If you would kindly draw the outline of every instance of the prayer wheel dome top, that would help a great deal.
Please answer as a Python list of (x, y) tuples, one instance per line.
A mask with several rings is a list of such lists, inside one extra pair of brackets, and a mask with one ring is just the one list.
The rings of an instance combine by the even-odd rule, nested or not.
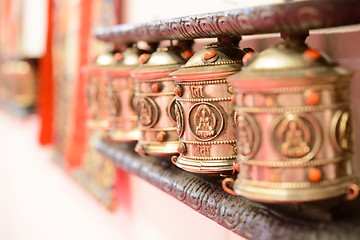
[(114, 57), (114, 53), (110, 52), (106, 53), (104, 53), (97, 56), (95, 60), (95, 64), (99, 66), (107, 66), (112, 65), (116, 63), (116, 59)]
[(116, 60), (114, 57), (115, 52), (106, 52), (100, 54), (87, 65), (86, 65), (81, 69), (82, 73), (90, 75), (95, 74), (93, 75), (103, 74), (104, 69), (116, 64)]
[(289, 39), (259, 53), (255, 53), (249, 60), (246, 66), (246, 71), (279, 71), (290, 70), (305, 69), (315, 67), (333, 66), (334, 64), (327, 56), (323, 54), (316, 50), (309, 48), (303, 41), (295, 39)]
[(142, 62), (144, 67), (161, 66), (165, 65), (180, 64), (184, 64), (185, 62), (184, 58), (182, 57), (181, 56), (181, 49), (177, 47), (173, 46), (169, 46), (171, 47), (162, 47), (157, 49), (154, 53), (150, 54), (145, 54), (141, 56), (144, 56), (140, 58), (140, 62)]
[(136, 45), (134, 45), (131, 47), (126, 48), (123, 52), (116, 52), (113, 56), (113, 62), (111, 65), (107, 65), (107, 73), (109, 77), (115, 77), (128, 76), (130, 75), (130, 71), (136, 67), (140, 64), (140, 58), (139, 58), (141, 55), (146, 53), (147, 52), (136, 47)]
[(230, 76), (228, 80), (231, 84), (240, 88), (252, 90), (258, 89), (258, 90), (271, 87), (275, 87), (324, 83), (330, 83), (336, 81), (343, 77), (347, 78), (351, 75), (351, 71), (345, 69), (340, 67), (327, 56), (321, 52), (308, 47), (302, 39), (290, 38), (276, 45), (261, 52), (253, 54), (242, 69), (242, 71)]
[(181, 68), (175, 72), (171, 73), (171, 75), (176, 81), (187, 80), (205, 79), (215, 77), (223, 78), (237, 71), (240, 71), (242, 66), (242, 59), (245, 54), (245, 52), (233, 44), (220, 42), (216, 42), (207, 45), (201, 50), (196, 53), (189, 59), (185, 65), (181, 66)]
[[(143, 50), (141, 50), (135, 46), (128, 48), (121, 53), (118, 53), (114, 55), (114, 58), (118, 60), (117, 65), (121, 65), (130, 66), (138, 65), (140, 63), (139, 60), (139, 56), (146, 52)], [(117, 54), (119, 54), (119, 57), (117, 57)]]
[(233, 45), (220, 42), (217, 42), (206, 45), (204, 48), (193, 55), (182, 68), (187, 68), (207, 66), (221, 65), (238, 64), (242, 64), (241, 60), (245, 53), (239, 48)]
[(132, 75), (135, 78), (141, 79), (145, 79), (157, 77), (167, 77), (169, 73), (178, 69), (181, 65), (185, 64), (186, 60), (182, 57), (181, 53), (181, 49), (175, 46), (171, 46), (169, 47), (165, 47), (159, 48), (154, 52), (150, 54), (146, 53), (140, 55), (139, 59), (141, 63), (137, 68), (133, 70)]

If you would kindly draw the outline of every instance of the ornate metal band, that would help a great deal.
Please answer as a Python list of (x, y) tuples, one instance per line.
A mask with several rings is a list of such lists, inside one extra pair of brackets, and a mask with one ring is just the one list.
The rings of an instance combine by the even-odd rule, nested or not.
[(266, 5), (255, 7), (203, 14), (163, 20), (139, 24), (124, 24), (94, 30), (95, 37), (101, 40), (109, 42), (125, 43), (143, 40), (143, 41), (154, 42), (167, 39), (176, 39), (180, 40), (200, 38), (234, 37), (244, 35), (250, 35), (267, 33), (288, 32), (302, 32), (314, 29), (342, 26), (360, 23), (360, 15), (358, 11), (360, 7), (360, 1), (356, 0), (309, 0), (305, 1), (285, 1), (279, 4)]
[(296, 113), (315, 112), (319, 112), (330, 109), (334, 110), (335, 109), (340, 109), (349, 106), (349, 102), (341, 102), (343, 103), (328, 105), (308, 106), (288, 107), (234, 107), (237, 112), (258, 113), (285, 113), (289, 112)]
[[(146, 144), (155, 145), (162, 144), (158, 142), (160, 141), (150, 140), (138, 140), (138, 142), (141, 146), (141, 144)], [(177, 146), (178, 145), (178, 141), (166, 141), (166, 144), (173, 144)]]
[(329, 164), (338, 163), (342, 161), (350, 161), (349, 159), (343, 158), (337, 157), (339, 158), (329, 159), (317, 159), (305, 162), (303, 161), (297, 161), (295, 160), (290, 162), (280, 161), (271, 161), (251, 160), (238, 160), (240, 165), (241, 164), (252, 165), (258, 166), (271, 167), (279, 168), (280, 167), (308, 167), (312, 166), (325, 165)]
[(181, 156), (183, 157), (190, 160), (194, 160), (209, 161), (213, 161), (217, 160), (221, 161), (232, 160), (236, 160), (236, 156), (235, 155), (233, 156), (216, 157), (206, 157), (190, 156)]
[(151, 132), (151, 131), (155, 132), (160, 131), (174, 131), (174, 132), (178, 129), (175, 127), (165, 127), (157, 128), (153, 128), (139, 127), (139, 130), (143, 131), (147, 131)]
[(134, 79), (135, 83), (144, 83), (159, 82), (164, 82), (168, 81), (171, 82), (175, 81), (171, 78), (169, 77), (165, 77), (163, 78), (159, 78), (145, 79), (137, 80), (139, 79)]
[(286, 87), (281, 87), (263, 90), (243, 90), (239, 88), (234, 88), (234, 92), (237, 93), (248, 93), (255, 94), (253, 93), (268, 94), (274, 94), (289, 93), (293, 93), (309, 91), (319, 91), (330, 90), (334, 90), (342, 88), (346, 89), (348, 88), (349, 80), (344, 80), (331, 84), (311, 85), (304, 86)]
[(186, 86), (187, 85), (191, 86), (200, 85), (204, 85), (221, 84), (228, 84), (228, 81), (225, 79), (220, 79), (218, 80), (199, 81), (195, 81), (187, 82), (176, 83), (178, 84)]
[(333, 179), (329, 179), (319, 182), (313, 183), (315, 182), (269, 182), (257, 181), (249, 180), (242, 178), (241, 177), (241, 181), (244, 185), (249, 186), (254, 186), (264, 188), (285, 188), (290, 189), (290, 188), (294, 189), (303, 188), (310, 188), (314, 187), (318, 188), (319, 187), (331, 185), (335, 185), (344, 182), (351, 181), (355, 179), (355, 176), (347, 176), (345, 177)]
[(140, 97), (153, 97), (168, 96), (174, 96), (174, 93), (172, 92), (168, 92), (152, 93), (147, 92), (145, 93), (141, 93), (137, 92), (136, 91), (135, 96)]
[(210, 145), (227, 144), (236, 144), (236, 140), (231, 140), (209, 141), (194, 141), (186, 140), (182, 140), (180, 141), (187, 144), (200, 145)]
[(200, 98), (202, 99), (196, 98), (190, 98), (184, 99), (186, 98), (179, 98), (178, 96), (177, 101), (182, 102), (189, 102), (193, 103), (202, 102), (218, 102), (227, 101), (231, 101), (231, 97), (214, 98)]
[(229, 65), (238, 64), (242, 64), (242, 60), (237, 60), (233, 61), (228, 61), (214, 62), (210, 62), (204, 63), (200, 65), (185, 65), (181, 67), (183, 68), (190, 68), (199, 67), (212, 66)]

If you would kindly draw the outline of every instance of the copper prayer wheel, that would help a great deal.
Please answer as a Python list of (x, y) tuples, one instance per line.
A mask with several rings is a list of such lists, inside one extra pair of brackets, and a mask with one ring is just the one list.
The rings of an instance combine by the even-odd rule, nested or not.
[(233, 121), (234, 112), (232, 98), (233, 92), (232, 87), (225, 78), (241, 70), (242, 64), (242, 59), (245, 53), (238, 46), (239, 41), (232, 42), (220, 41), (207, 45), (201, 50), (196, 53), (178, 70), (170, 74), (176, 83), (176, 86), (174, 91), (177, 96), (175, 106), (175, 113), (180, 144), (178, 150), (180, 155), (178, 157), (174, 156), (172, 160), (175, 165), (185, 170), (190, 172), (212, 174), (227, 173), (232, 170), (234, 161), (236, 160), (236, 141), (234, 119)]
[(168, 47), (161, 47), (151, 54), (144, 54), (140, 56), (140, 60), (143, 64), (132, 71), (131, 75), (135, 81), (135, 95), (137, 99), (137, 110), (140, 133), (140, 137), (135, 148), (136, 151), (141, 155), (163, 156), (176, 154), (178, 145), (178, 137), (176, 129), (176, 121), (174, 113), (175, 101), (175, 96), (173, 90), (175, 86), (174, 82), (168, 74), (178, 69), (186, 62), (182, 54), (183, 52), (178, 46), (170, 46)]
[[(347, 199), (354, 199), (358, 193), (357, 179), (354, 175), (352, 167), (352, 126), (349, 102), (349, 81), (352, 75), (350, 71), (340, 67), (322, 53), (307, 46), (302, 38), (290, 37), (285, 41), (252, 56), (242, 70), (228, 79), (234, 88), (236, 113), (235, 118), (237, 137), (238, 167), (239, 172), (236, 179), (233, 183), (233, 193), (260, 202), (280, 203), (303, 202), (322, 200), (343, 196)], [(226, 184), (233, 181), (225, 178), (223, 184), (224, 190), (231, 191)]]
[(97, 130), (106, 129), (109, 127), (109, 101), (107, 95), (107, 82), (105, 72), (105, 68), (116, 63), (113, 53), (105, 53), (98, 56), (94, 62), (84, 67), (83, 72), (87, 77), (86, 91), (87, 101), (87, 120), (86, 124), (89, 129)]
[(128, 142), (137, 141), (140, 136), (140, 132), (138, 128), (138, 119), (136, 111), (135, 92), (135, 84), (130, 74), (133, 69), (139, 65), (139, 56), (146, 51), (138, 49), (135, 43), (134, 45), (127, 48), (122, 53), (116, 53), (114, 56), (117, 60), (115, 64), (108, 67), (105, 72), (107, 79), (107, 93), (109, 104), (108, 103), (109, 111), (109, 125), (107, 133), (109, 139), (113, 141), (122, 142)]

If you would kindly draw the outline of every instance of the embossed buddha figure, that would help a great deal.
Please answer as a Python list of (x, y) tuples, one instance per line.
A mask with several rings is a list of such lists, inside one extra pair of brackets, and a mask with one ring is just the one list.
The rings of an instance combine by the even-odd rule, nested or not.
[(253, 136), (251, 131), (251, 127), (243, 117), (241, 117), (238, 119), (237, 130), (238, 134), (237, 147), (237, 152), (241, 153), (241, 154), (246, 156), (247, 155), (251, 152), (251, 147), (253, 143)]
[(104, 74), (106, 68), (116, 62), (114, 56), (115, 52), (110, 52), (99, 55), (94, 62), (84, 67), (83, 72), (87, 76), (86, 91), (87, 116), (87, 120), (86, 124), (89, 129), (100, 129), (104, 130), (109, 128), (109, 100), (107, 96), (106, 84), (106, 78)]
[(137, 100), (137, 112), (139, 120), (138, 126), (140, 131), (140, 137), (135, 148), (140, 155), (165, 156), (177, 155), (177, 149), (179, 144), (176, 124), (176, 118), (180, 117), (176, 115), (175, 106), (176, 108), (175, 95), (173, 90), (175, 86), (173, 79), (168, 75), (172, 72), (180, 68), (187, 60), (189, 53), (188, 47), (192, 46), (192, 41), (186, 44), (175, 45), (160, 47), (153, 53), (140, 56), (142, 64), (130, 73), (135, 80), (135, 96)]
[(234, 117), (233, 104), (231, 100), (233, 92), (232, 87), (227, 81), (226, 77), (236, 72), (241, 70), (242, 63), (242, 59), (245, 54), (238, 46), (240, 39), (219, 39), (219, 41), (207, 45), (201, 50), (196, 53), (178, 70), (170, 74), (177, 85), (174, 90), (176, 97), (175, 112), (177, 124), (177, 131), (180, 143), (178, 149), (179, 155), (172, 158), (173, 163), (184, 170), (191, 172), (209, 174), (226, 174), (232, 171), (233, 162), (236, 160), (236, 143)]
[(150, 125), (152, 121), (151, 119), (152, 113), (153, 115), (151, 108), (144, 99), (140, 99), (139, 102), (138, 106), (139, 110), (139, 114), (140, 120), (139, 118), (140, 123), (144, 126), (146, 126)]
[[(300, 158), (304, 156), (308, 153), (310, 152), (310, 148), (307, 143), (311, 139), (308, 139), (310, 136), (309, 131), (301, 121), (302, 120), (290, 120), (287, 124), (287, 126), (284, 126), (282, 132), (283, 130), (285, 134), (285, 138), (281, 146), (281, 153), (285, 156), (291, 158)], [(305, 140), (305, 136), (308, 136), (306, 141)]]
[(122, 46), (122, 51), (115, 54), (114, 56), (117, 60), (116, 62), (105, 69), (105, 74), (107, 78), (107, 96), (109, 103), (109, 127), (107, 133), (107, 138), (112, 141), (117, 142), (134, 142), (138, 140), (140, 136), (140, 131), (138, 128), (138, 117), (136, 111), (136, 106), (134, 93), (135, 91), (134, 80), (130, 75), (131, 71), (138, 67), (140, 63), (139, 56), (144, 53), (152, 49), (146, 51), (137, 47), (137, 43), (129, 43)]
[[(241, 71), (227, 78), (233, 87), (235, 95), (235, 118), (238, 150), (237, 155), (238, 173), (235, 180), (227, 177), (223, 182), (223, 188), (228, 192), (261, 202), (282, 203), (307, 202), (342, 197), (346, 199), (354, 199), (358, 193), (357, 179), (352, 170), (352, 164), (351, 141), (351, 121), (349, 107), (349, 82), (352, 72), (340, 67), (321, 52), (311, 48), (304, 42), (306, 38), (302, 35), (290, 35), (283, 41), (259, 53), (253, 54)], [(233, 190), (227, 185), (233, 183)]]
[(196, 134), (201, 137), (205, 138), (214, 136), (215, 134), (216, 117), (215, 116), (206, 106), (201, 106), (197, 111), (197, 112), (194, 119), (196, 126)]

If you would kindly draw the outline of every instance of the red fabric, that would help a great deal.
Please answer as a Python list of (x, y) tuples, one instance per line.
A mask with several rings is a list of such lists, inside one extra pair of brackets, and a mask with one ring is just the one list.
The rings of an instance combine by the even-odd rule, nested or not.
[(41, 121), (40, 131), (39, 136), (39, 142), (43, 145), (47, 144), (52, 143), (53, 139), (53, 86), (52, 59), (52, 39), (53, 27), (52, 23), (53, 17), (53, 5), (52, 0), (48, 0), (48, 20), (47, 18), (48, 26), (46, 41), (45, 54), (39, 60), (39, 69), (38, 100), (38, 113), (40, 117)]
[(72, 125), (72, 131), (71, 131), (65, 155), (66, 167), (70, 169), (80, 166), (86, 150), (86, 144), (87, 138), (85, 122), (86, 124), (86, 97), (85, 92), (86, 80), (85, 76), (81, 72), (81, 68), (88, 63), (88, 58), (89, 40), (91, 32), (91, 5), (92, 1), (82, 0), (80, 8), (80, 16), (79, 49), (79, 64), (77, 81), (75, 83), (75, 93), (73, 114)]
[(121, 11), (122, 1), (120, 0), (114, 0), (113, 4), (114, 6), (115, 23), (116, 24), (120, 24), (121, 22)]

